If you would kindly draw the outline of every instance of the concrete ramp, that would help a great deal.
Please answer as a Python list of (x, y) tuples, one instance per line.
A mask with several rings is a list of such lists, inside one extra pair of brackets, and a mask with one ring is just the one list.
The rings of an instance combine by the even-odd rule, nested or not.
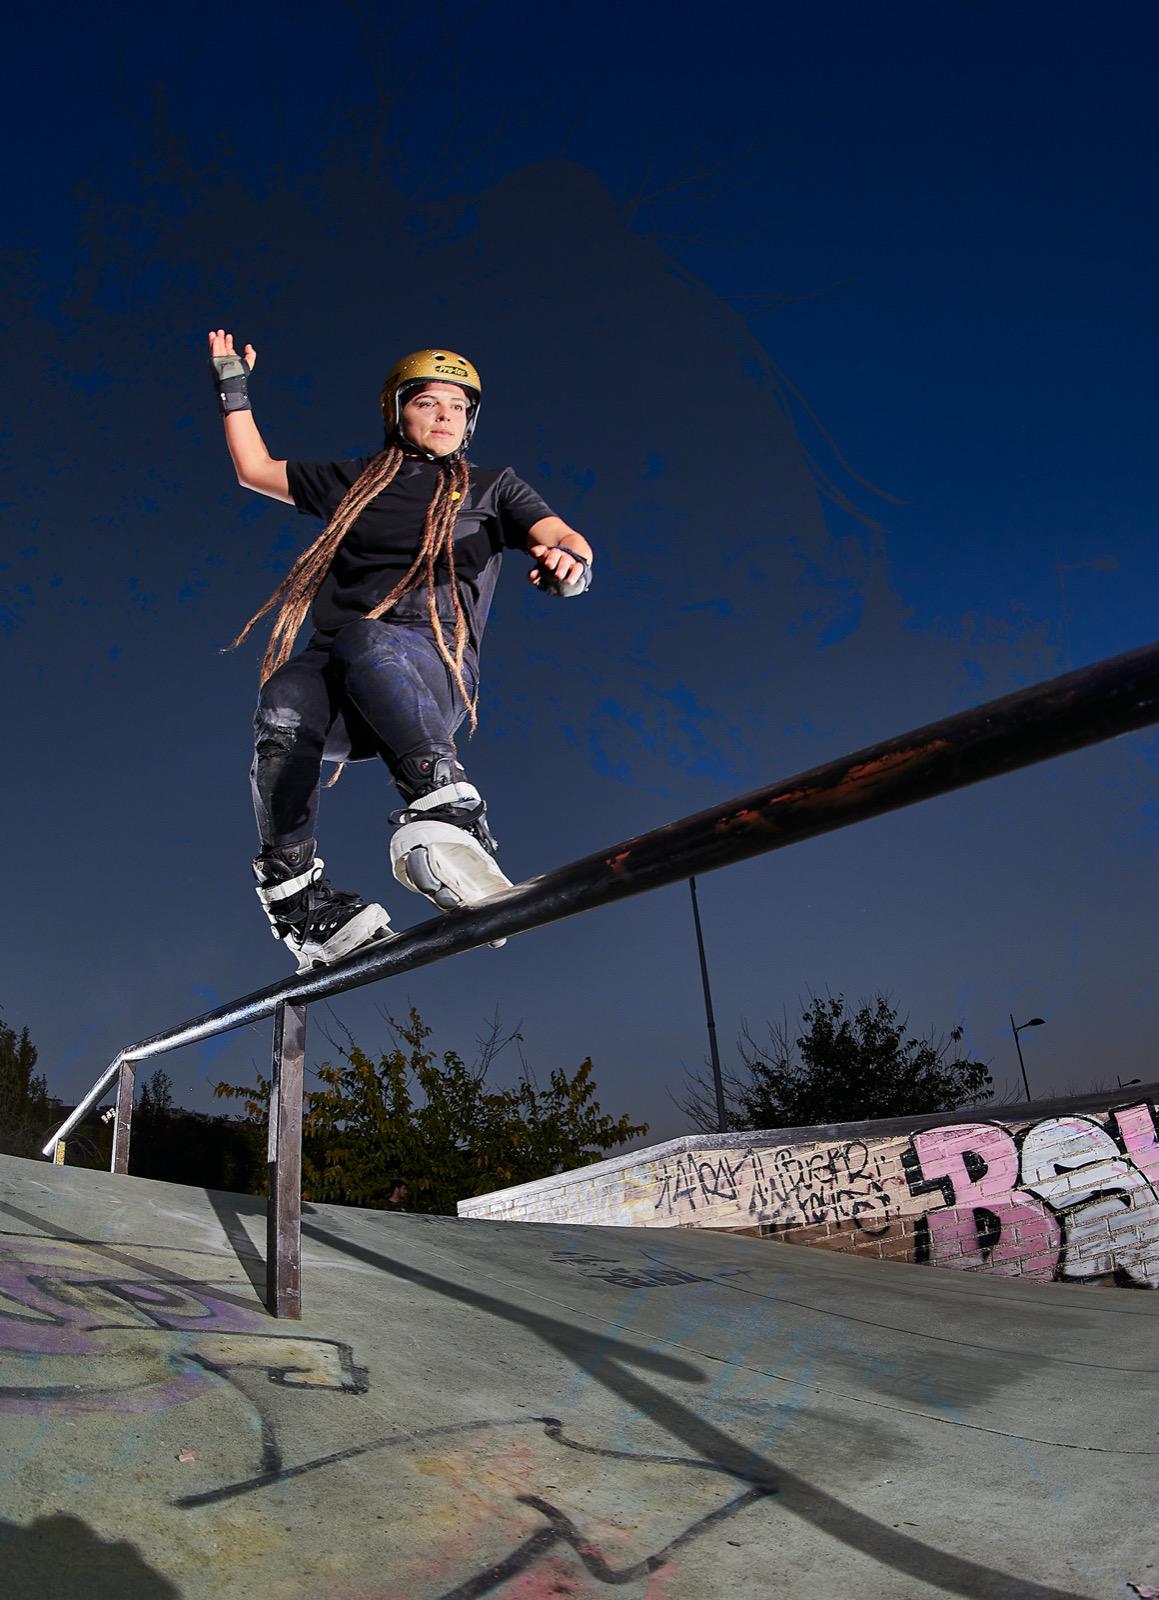
[(302, 1324), (275, 1323), (262, 1308), (262, 1201), (0, 1157), (0, 1593), (8, 1600), (218, 1600), (446, 1600), (624, 1596), (647, 1600), (779, 1595), (809, 1600), (914, 1600), (947, 1595), (1025, 1600), (1132, 1595), (1129, 1582), (1158, 1587), (1159, 1301), (1145, 1292), (999, 1281), (695, 1231), (501, 1223), (305, 1206)]

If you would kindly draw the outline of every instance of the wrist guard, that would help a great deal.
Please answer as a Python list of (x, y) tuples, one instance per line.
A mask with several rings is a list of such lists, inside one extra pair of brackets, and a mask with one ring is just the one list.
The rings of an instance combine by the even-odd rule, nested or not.
[(249, 370), (243, 356), (234, 354), (210, 357), (215, 390), (218, 396), (222, 415), (238, 411), (248, 411), (252, 409), (247, 384)]
[(558, 546), (563, 552), (581, 565), (582, 570), (578, 577), (567, 583), (561, 582), (542, 560), (537, 563), (540, 574), (540, 587), (543, 592), (554, 597), (572, 598), (583, 594), (590, 588), (592, 580), (592, 567), (590, 562), (583, 556), (567, 547)]

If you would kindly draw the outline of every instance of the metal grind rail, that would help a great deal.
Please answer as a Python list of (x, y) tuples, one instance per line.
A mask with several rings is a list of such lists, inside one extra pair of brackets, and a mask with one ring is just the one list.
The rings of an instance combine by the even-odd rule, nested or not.
[(515, 886), (474, 909), (440, 916), (337, 964), (289, 978), (123, 1049), (43, 1149), (61, 1163), (68, 1134), (116, 1082), (112, 1171), (127, 1173), (136, 1066), (144, 1060), (273, 1015), (275, 1019), (269, 1120), (266, 1300), (274, 1317), (300, 1318), (300, 1201), (305, 1022), (309, 1004), (587, 910), (719, 868), (1136, 730), (1159, 722), (1159, 645), (1151, 645), (995, 700), (716, 806)]

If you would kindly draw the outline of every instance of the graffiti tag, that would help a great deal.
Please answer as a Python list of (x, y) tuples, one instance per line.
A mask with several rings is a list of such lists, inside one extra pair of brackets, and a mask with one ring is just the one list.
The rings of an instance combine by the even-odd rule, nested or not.
[(735, 1162), (722, 1154), (699, 1160), (693, 1154), (679, 1156), (673, 1168), (664, 1167), (654, 1209), (696, 1214), (698, 1207), (728, 1202), (754, 1221), (784, 1229), (821, 1223), (850, 1224), (871, 1236), (885, 1232), (890, 1220), (890, 1202), (877, 1159), (867, 1143), (856, 1140), (804, 1153), (789, 1146), (768, 1150), (747, 1149)]

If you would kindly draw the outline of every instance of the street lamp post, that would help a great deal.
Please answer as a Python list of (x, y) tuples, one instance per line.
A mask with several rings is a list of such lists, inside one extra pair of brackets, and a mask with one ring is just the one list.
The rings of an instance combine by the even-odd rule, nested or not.
[(718, 1132), (725, 1133), (727, 1120), (723, 1087), (707, 966), (699, 913), (695, 877), (689, 877), (689, 883), (702, 978), (717, 1111)]
[(1013, 1016), (1011, 1012), (1010, 1021), (1015, 1041), (1027, 1099), (1030, 1103), (1031, 1096), (1019, 1039), (1018, 1035), (1022, 1029), (1035, 1026), (1043, 1025), (1046, 1020), (1040, 1017), (1035, 1017), (1020, 1025), (1015, 1025)]

